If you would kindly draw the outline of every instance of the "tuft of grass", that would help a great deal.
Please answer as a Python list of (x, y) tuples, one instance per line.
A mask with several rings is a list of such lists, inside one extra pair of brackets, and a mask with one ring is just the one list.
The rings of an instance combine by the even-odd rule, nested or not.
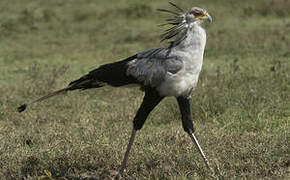
[[(156, 1), (140, 2), (129, 0), (115, 2), (86, 0), (15, 1), (0, 1), (1, 12), (0, 17), (0, 94), (0, 141), (0, 179), (112, 179), (117, 174), (128, 140), (132, 125), (132, 120), (142, 100), (143, 93), (136, 88), (122, 88), (116, 89), (109, 87), (95, 90), (72, 92), (33, 106), (24, 113), (18, 115), (16, 108), (19, 104), (65, 86), (72, 80), (102, 64), (118, 60), (143, 50), (160, 46), (158, 36), (162, 30), (156, 26), (165, 20), (165, 15), (156, 11), (157, 8), (167, 8), (166, 2)], [(203, 69), (198, 85), (192, 96), (192, 109), (196, 134), (216, 173), (211, 174), (206, 168), (199, 154), (181, 126), (180, 115), (175, 98), (166, 98), (151, 114), (144, 127), (137, 135), (123, 179), (261, 179), (285, 178), (289, 177), (289, 163), (290, 77), (289, 49), (290, 45), (289, 27), (290, 21), (288, 0), (251, 1), (222, 1), (198, 0), (194, 2), (187, 0), (178, 3), (186, 9), (196, 5), (207, 9), (214, 19), (213, 23), (206, 26), (208, 39)]]

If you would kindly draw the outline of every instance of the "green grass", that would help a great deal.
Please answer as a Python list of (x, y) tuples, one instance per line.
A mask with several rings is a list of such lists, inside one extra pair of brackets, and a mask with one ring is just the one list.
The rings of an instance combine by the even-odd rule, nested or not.
[[(155, 10), (159, 8), (168, 8), (167, 1), (144, 1), (124, 0), (115, 2), (100, 0), (53, 0), (47, 1), (21, 0), (1, 0), (0, 5), (0, 94), (0, 175), (1, 179), (35, 179), (46, 176), (45, 170), (51, 173), (52, 178), (83, 179), (87, 178), (106, 179), (113, 178), (119, 168), (132, 127), (132, 121), (144, 94), (136, 88), (113, 88), (109, 87), (95, 90), (74, 92), (34, 105), (25, 112), (20, 114), (16, 112), (16, 107), (24, 102), (65, 86), (70, 82), (101, 64), (118, 60), (143, 50), (164, 45), (159, 43), (158, 35), (163, 31), (155, 25), (162, 23), (167, 16)], [(196, 135), (215, 170), (214, 174), (208, 172), (199, 154), (182, 128), (177, 104), (174, 98), (167, 98), (152, 112), (143, 129), (138, 133), (129, 158), (128, 166), (124, 175), (124, 179), (208, 179), (212, 178), (229, 179), (286, 178), (290, 176), (289, 138), (290, 102), (290, 25), (289, 0), (237, 1), (184, 0), (178, 4), (187, 9), (193, 6), (205, 7), (213, 17), (213, 23), (206, 26), (208, 38), (203, 69), (198, 86), (193, 95), (192, 106)]]

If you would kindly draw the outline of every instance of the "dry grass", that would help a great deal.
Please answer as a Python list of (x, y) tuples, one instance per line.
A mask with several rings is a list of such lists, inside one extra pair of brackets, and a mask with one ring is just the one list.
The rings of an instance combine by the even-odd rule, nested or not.
[[(0, 1), (1, 12), (0, 19), (0, 91), (1, 95), (0, 100), (0, 177), (8, 179), (34, 179), (51, 175), (51, 178), (84, 179), (112, 179), (117, 172), (124, 153), (132, 126), (132, 120), (142, 99), (142, 93), (136, 89), (122, 88), (118, 89), (110, 88), (70, 93), (33, 106), (24, 113), (18, 114), (15, 109), (19, 104), (62, 87), (98, 65), (120, 59), (142, 50), (159, 46), (158, 34), (162, 31), (155, 26), (166, 17), (155, 10), (167, 6), (166, 2), (139, 2), (131, 0), (118, 1), (113, 4), (109, 1), (79, 0), (62, 1), (58, 0), (42, 1), (10, 1)], [(129, 179), (208, 179), (212, 178), (227, 179), (285, 178), (289, 176), (290, 62), (289, 64), (290, 30), (289, 1), (285, 0), (226, 2), (199, 0), (193, 4), (189, 1), (181, 1), (181, 6), (188, 8), (196, 5), (204, 7), (214, 16), (214, 23), (207, 25), (208, 41), (204, 66), (199, 83), (192, 100), (196, 131), (196, 135), (215, 169), (215, 175), (208, 172), (195, 148), (181, 127), (180, 115), (174, 98), (165, 99), (150, 116), (144, 127), (137, 135), (124, 178)]]

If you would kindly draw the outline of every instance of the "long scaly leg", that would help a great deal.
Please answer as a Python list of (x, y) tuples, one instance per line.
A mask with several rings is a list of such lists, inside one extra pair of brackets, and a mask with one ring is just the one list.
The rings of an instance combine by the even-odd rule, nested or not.
[(210, 167), (209, 162), (203, 151), (200, 146), (197, 139), (194, 134), (193, 132), (194, 132), (193, 124), (190, 105), (190, 99), (189, 97), (185, 97), (179, 96), (181, 97), (177, 97), (177, 99), (182, 116), (182, 124), (184, 129), (188, 134), (192, 140), (202, 157), (207, 167), (212, 171), (212, 170)]
[(133, 128), (129, 142), (127, 146), (126, 152), (123, 159), (120, 169), (119, 174), (122, 174), (126, 166), (128, 160), (129, 154), (130, 151), (135, 138), (136, 134), (137, 131)]
[(191, 138), (196, 147), (201, 155), (208, 169), (210, 169), (212, 172), (212, 169), (210, 167), (209, 162), (201, 147), (198, 142), (197, 138), (195, 137), (194, 133), (190, 133), (192, 134), (189, 133), (190, 138)]
[(147, 118), (150, 113), (159, 103), (163, 98), (164, 97), (159, 96), (159, 93), (154, 89), (150, 88), (146, 88), (145, 91), (145, 95), (142, 103), (134, 119), (133, 123), (134, 125), (129, 142), (127, 146), (126, 152), (123, 159), (119, 173), (121, 175), (123, 173), (127, 163), (130, 151), (134, 141), (136, 134), (137, 131), (141, 129), (145, 122)]

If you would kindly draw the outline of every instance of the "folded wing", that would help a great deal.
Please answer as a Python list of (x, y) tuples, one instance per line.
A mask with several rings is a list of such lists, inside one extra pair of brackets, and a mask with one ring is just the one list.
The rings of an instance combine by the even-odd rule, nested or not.
[(153, 49), (137, 54), (137, 58), (129, 62), (128, 63), (127, 75), (132, 76), (138, 80), (143, 86), (147, 86), (156, 87), (162, 83), (167, 75), (170, 74), (175, 74), (181, 70), (183, 66), (183, 64), (181, 60), (175, 56), (170, 56), (169, 50), (166, 48), (160, 48), (156, 49)]

